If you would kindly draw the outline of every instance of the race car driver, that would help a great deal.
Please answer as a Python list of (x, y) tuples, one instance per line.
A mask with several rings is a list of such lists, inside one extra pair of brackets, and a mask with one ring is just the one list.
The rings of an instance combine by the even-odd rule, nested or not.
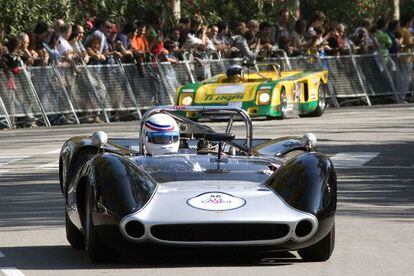
[(230, 83), (238, 83), (242, 82), (242, 80), (243, 68), (239, 65), (232, 65), (226, 69), (226, 74), (227, 78), (226, 78), (225, 82)]
[(144, 125), (144, 131), (145, 137), (143, 142), (147, 154), (154, 156), (155, 155), (160, 155), (173, 153), (177, 153), (179, 148), (179, 128), (177, 122), (170, 115), (159, 113), (160, 114), (155, 114), (148, 117)]

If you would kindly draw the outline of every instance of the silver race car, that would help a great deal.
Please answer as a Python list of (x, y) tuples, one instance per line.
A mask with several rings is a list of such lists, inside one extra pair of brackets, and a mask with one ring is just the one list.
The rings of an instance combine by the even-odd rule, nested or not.
[[(145, 253), (145, 248), (161, 246), (204, 247), (242, 247), (257, 250), (297, 251), (305, 261), (327, 261), (334, 250), (337, 195), (336, 173), (332, 163), (328, 157), (315, 151), (316, 137), (312, 134), (306, 134), (302, 137), (287, 137), (275, 139), (253, 138), (253, 128), (249, 115), (242, 109), (229, 107), (199, 106), (180, 107), (162, 106), (152, 108), (143, 115), (139, 139), (108, 139), (104, 132), (99, 131), (88, 137), (74, 137), (65, 142), (60, 153), (59, 176), (66, 209), (66, 232), (69, 243), (76, 249), (85, 249), (92, 261), (101, 262), (115, 259), (123, 251), (136, 250)], [(171, 115), (178, 123), (180, 132), (178, 153), (151, 156), (146, 154), (144, 143), (144, 124), (150, 116), (161, 113)], [(228, 124), (221, 133), (207, 126), (178, 115), (183, 112), (199, 112), (203, 115), (222, 113), (228, 117)], [(232, 130), (241, 118), (246, 135), (236, 138)]]

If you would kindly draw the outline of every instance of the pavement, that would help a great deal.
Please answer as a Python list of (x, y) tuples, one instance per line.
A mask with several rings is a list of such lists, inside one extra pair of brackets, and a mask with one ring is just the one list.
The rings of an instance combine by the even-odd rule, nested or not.
[[(30, 129), (0, 130), (0, 275), (110, 275), (123, 273), (129, 275), (250, 275), (360, 275), (412, 275), (414, 261), (414, 104), (367, 107), (331, 108), (321, 117), (268, 121), (254, 121), (254, 137), (276, 137), (314, 132), (318, 138), (319, 150), (332, 158), (338, 173), (338, 208), (336, 220), (336, 243), (334, 253), (329, 261), (320, 263), (303, 263), (296, 253), (251, 255), (230, 253), (219, 249), (213, 252), (198, 250), (189, 252), (185, 250), (159, 252), (155, 255), (141, 252), (123, 257), (120, 261), (108, 264), (92, 264), (83, 252), (72, 249), (66, 241), (64, 223), (64, 204), (58, 182), (58, 157), (60, 148), (66, 139), (78, 135), (89, 135), (96, 130), (105, 130), (110, 137), (138, 137), (139, 124), (135, 122), (62, 126), (47, 128), (42, 127)], [(213, 128), (224, 129), (224, 123), (209, 123)], [(243, 128), (238, 122), (234, 130), (241, 136)]]

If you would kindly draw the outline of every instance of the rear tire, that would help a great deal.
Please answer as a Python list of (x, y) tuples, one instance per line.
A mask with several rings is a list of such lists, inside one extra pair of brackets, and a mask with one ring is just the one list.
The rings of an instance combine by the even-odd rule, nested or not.
[(314, 117), (318, 117), (322, 116), (326, 107), (326, 88), (327, 84), (325, 84), (322, 82), (320, 82), (318, 88), (318, 105), (316, 109), (312, 112), (307, 114), (306, 116)]
[(118, 257), (118, 252), (111, 248), (105, 245), (97, 234), (95, 228), (93, 221), (92, 215), (93, 197), (92, 192), (92, 188), (88, 185), (87, 189), (85, 214), (85, 249), (87, 254), (92, 262), (107, 262), (116, 260)]
[(305, 261), (312, 262), (316, 262), (327, 261), (330, 257), (334, 249), (335, 241), (335, 223), (332, 227), (330, 232), (321, 240), (315, 244), (307, 248), (302, 249), (298, 251), (299, 254), (301, 258)]
[(81, 231), (71, 222), (66, 211), (65, 212), (66, 232), (66, 236), (68, 241), (72, 247), (72, 248), (77, 249), (84, 249), (85, 247), (85, 238)]

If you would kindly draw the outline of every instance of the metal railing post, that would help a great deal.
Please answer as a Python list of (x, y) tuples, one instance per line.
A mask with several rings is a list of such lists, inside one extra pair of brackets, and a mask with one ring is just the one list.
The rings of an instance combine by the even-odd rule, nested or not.
[(22, 61), (21, 63), (21, 67), (27, 80), (32, 94), (36, 100), (37, 103), (41, 111), (42, 116), (44, 120), (44, 122), (47, 127), (50, 127), (51, 125), (49, 120), (47, 116), (43, 106), (39, 98), (32, 81), (30, 75), (25, 66)]
[[(169, 86), (166, 80), (165, 74), (164, 73), (159, 62), (158, 58), (156, 57), (155, 56), (155, 61), (161, 80), (163, 87), (164, 85), (164, 90), (167, 94), (169, 98), (172, 105), (174, 104), (174, 100), (173, 95), (172, 97), (168, 91), (168, 88)], [(174, 87), (173, 90), (175, 91)]]
[(222, 70), (222, 73), (225, 73), (226, 70), (224, 62), (222, 58), (221, 53), (220, 51), (215, 52), (217, 53), (218, 61), (219, 59), (220, 66)]
[(183, 53), (183, 61), (186, 67), (188, 75), (189, 75), (191, 83), (195, 83), (195, 80), (193, 75), (192, 74), (191, 69), (189, 63), (189, 61), (186, 55), (186, 53)]
[(79, 118), (78, 118), (76, 113), (74, 107), (67, 90), (62, 78), (56, 66), (55, 62), (53, 62), (52, 67), (54, 71), (56, 77), (63, 91), (68, 102), (73, 115), (74, 115), (75, 119), (77, 124), (80, 124)]
[(133, 92), (133, 90), (127, 78), (127, 76), (124, 68), (121, 61), (118, 58), (117, 62), (120, 69), (121, 74), (128, 93), (134, 104), (137, 112), (138, 117), (139, 121), (142, 117), (141, 111), (140, 111), (138, 103)]
[(6, 121), (8, 125), (9, 128), (13, 128), (15, 127), (9, 116), (3, 101), (0, 95), (0, 105), (1, 109), (3, 109), (5, 115)]
[(368, 105), (371, 106), (371, 102), (368, 95), (367, 91), (364, 85), (362, 74), (359, 69), (358, 65), (356, 63), (354, 56), (350, 50), (349, 56), (350, 55), (352, 63), (357, 74), (358, 80), (362, 88), (363, 92), (365, 95), (366, 100)]
[[(328, 78), (327, 86), (331, 97), (333, 102), (335, 106), (335, 107), (339, 108), (340, 106), (339, 102), (337, 100), (336, 96), (334, 92), (334, 90)], [(323, 68), (323, 65), (321, 59), (319, 55), (315, 55), (319, 65)], [(329, 74), (329, 69), (328, 72)]]

